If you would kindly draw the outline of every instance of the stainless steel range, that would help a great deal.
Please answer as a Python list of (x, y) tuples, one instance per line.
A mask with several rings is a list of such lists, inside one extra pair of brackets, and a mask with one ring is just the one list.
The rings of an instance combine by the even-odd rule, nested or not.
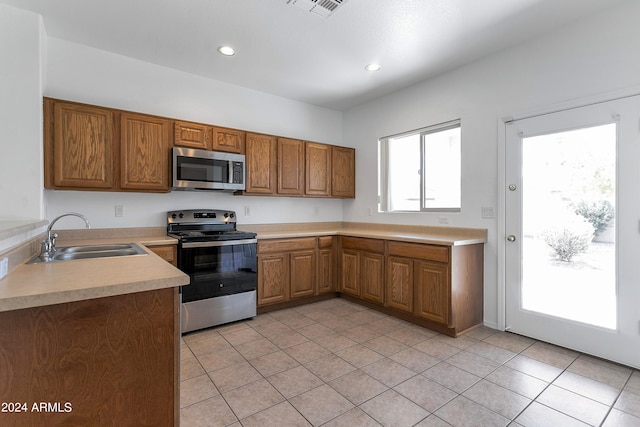
[(178, 239), (178, 268), (190, 276), (190, 285), (181, 287), (181, 331), (184, 333), (230, 322), (254, 317), (256, 312), (257, 260), (256, 251), (257, 241), (255, 233), (236, 230), (236, 216), (234, 211), (202, 209), (196, 210), (169, 211), (167, 218), (167, 234)]

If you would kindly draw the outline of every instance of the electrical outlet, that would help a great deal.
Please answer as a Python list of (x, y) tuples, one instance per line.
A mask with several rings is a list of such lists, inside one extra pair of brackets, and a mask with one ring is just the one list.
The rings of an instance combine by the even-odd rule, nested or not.
[(372, 216), (373, 210), (370, 206), (367, 210), (367, 216)]
[(449, 222), (448, 218), (444, 216), (440, 216), (438, 219), (438, 222), (441, 224), (448, 224)]
[(122, 205), (117, 205), (114, 207), (115, 213), (115, 217), (124, 217), (124, 206)]
[(250, 216), (250, 207), (248, 206), (244, 206), (244, 216)]
[(0, 259), (0, 279), (4, 278), (8, 273), (8, 257), (4, 257), (1, 261)]

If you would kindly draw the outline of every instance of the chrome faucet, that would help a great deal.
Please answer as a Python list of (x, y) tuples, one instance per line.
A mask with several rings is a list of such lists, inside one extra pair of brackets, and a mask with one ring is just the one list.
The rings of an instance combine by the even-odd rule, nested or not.
[(84, 220), (87, 229), (91, 228), (90, 224), (87, 218), (81, 214), (77, 213), (67, 213), (59, 216), (52, 220), (47, 229), (46, 234), (46, 238), (41, 243), (41, 251), (39, 256), (43, 261), (47, 261), (51, 260), (56, 250), (55, 245), (55, 241), (58, 236), (58, 233), (51, 233), (52, 228), (57, 221), (62, 218), (68, 216), (75, 216), (80, 218)]

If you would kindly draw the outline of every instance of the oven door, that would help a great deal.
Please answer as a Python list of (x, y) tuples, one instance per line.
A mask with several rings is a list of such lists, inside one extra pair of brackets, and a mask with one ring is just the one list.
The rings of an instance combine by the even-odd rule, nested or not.
[(241, 240), (181, 243), (178, 257), (178, 267), (192, 278), (190, 284), (181, 288), (182, 298), (183, 303), (201, 300), (256, 290), (257, 282), (257, 270), (256, 239)]

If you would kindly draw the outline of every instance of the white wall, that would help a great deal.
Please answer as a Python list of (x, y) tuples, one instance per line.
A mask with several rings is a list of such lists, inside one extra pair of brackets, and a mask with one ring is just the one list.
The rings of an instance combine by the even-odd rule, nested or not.
[[(502, 241), (497, 219), (481, 219), (481, 206), (493, 207), (499, 214), (498, 177), (499, 122), (502, 117), (518, 114), (564, 102), (640, 85), (640, 57), (638, 53), (640, 2), (630, 1), (624, 5), (515, 48), (511, 49), (346, 112), (344, 118), (344, 140), (354, 145), (357, 151), (357, 200), (344, 202), (344, 220), (438, 225), (440, 217), (446, 217), (452, 226), (481, 227), (489, 229), (489, 241), (485, 247), (485, 323), (494, 326), (498, 324), (498, 248)], [(377, 213), (377, 183), (375, 179), (377, 168), (377, 140), (381, 137), (458, 118), (462, 119), (462, 211), (458, 214), (439, 214), (435, 213), (397, 214)], [(374, 208), (372, 217), (367, 214), (369, 207)]]
[(44, 31), (40, 16), (26, 11), (0, 4), (0, 189), (0, 220), (25, 219), (41, 219), (43, 214), (42, 187), (43, 175), (41, 147), (42, 135), (42, 110), (41, 47)]
[[(206, 123), (333, 144), (342, 145), (342, 113), (235, 86), (54, 38), (48, 38), (47, 81), (45, 96)], [(167, 194), (79, 192), (46, 190), (45, 194), (46, 218), (51, 219), (63, 212), (76, 211), (85, 213), (96, 228), (154, 226), (166, 226), (166, 211), (184, 208), (216, 208), (237, 210), (240, 223), (339, 221), (342, 217), (342, 200), (308, 199), (237, 196), (215, 192), (174, 192)], [(114, 213), (114, 205), (124, 205), (125, 217), (116, 218)], [(244, 206), (249, 206), (250, 216), (244, 217)], [(64, 226), (74, 227), (75, 222), (65, 220)]]

